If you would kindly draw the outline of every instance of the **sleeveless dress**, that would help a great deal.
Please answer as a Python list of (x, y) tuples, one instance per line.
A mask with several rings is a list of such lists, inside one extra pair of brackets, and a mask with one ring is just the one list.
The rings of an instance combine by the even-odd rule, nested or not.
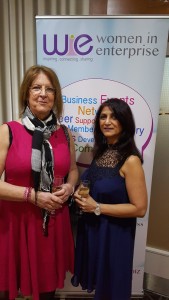
[[(131, 296), (132, 270), (134, 245), (136, 222), (136, 218), (120, 218), (103, 215), (97, 216), (93, 213), (83, 213), (81, 217), (79, 217), (78, 224), (76, 242), (74, 275), (71, 280), (73, 286), (77, 286), (80, 284), (83, 290), (87, 290), (89, 293), (95, 290), (94, 300), (129, 300)], [(129, 201), (125, 185), (125, 179), (119, 175), (119, 170), (124, 162), (124, 160), (118, 163), (113, 168), (111, 165), (111, 151), (108, 151), (100, 165), (93, 161), (90, 167), (84, 173), (82, 177), (90, 180), (91, 184), (90, 189), (90, 194), (97, 202), (111, 204), (128, 203)]]
[[(0, 203), (0, 291), (9, 291), (9, 298), (12, 299), (16, 298), (18, 294), (18, 289), (20, 289), (22, 294), (26, 296), (33, 294), (33, 300), (39, 300), (39, 293), (54, 291), (57, 288), (63, 288), (66, 271), (73, 272), (74, 260), (74, 243), (70, 221), (68, 205), (66, 204), (60, 209), (56, 210), (56, 214), (51, 216), (48, 226), (48, 236), (43, 236), (42, 225), (42, 218), (41, 209), (31, 203), (10, 201), (3, 201), (1, 198)], [(31, 165), (32, 135), (26, 130), (22, 124), (13, 121), (6, 124), (11, 128), (13, 139), (7, 155), (5, 166), (5, 181), (12, 184), (25, 187), (29, 186), (33, 186), (31, 171)], [(64, 176), (68, 173), (70, 165), (70, 156), (68, 144), (63, 129), (61, 128), (54, 132), (50, 138), (50, 142), (53, 148), (55, 173)]]

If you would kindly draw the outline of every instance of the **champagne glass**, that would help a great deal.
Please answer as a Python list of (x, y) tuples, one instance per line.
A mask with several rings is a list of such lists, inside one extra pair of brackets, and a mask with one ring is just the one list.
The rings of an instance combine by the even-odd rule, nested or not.
[[(87, 198), (87, 197), (89, 194), (90, 181), (88, 180), (81, 180), (78, 192), (79, 195), (81, 195), (81, 197)], [(78, 215), (81, 216), (83, 213), (82, 209), (79, 209), (78, 211)]]
[[(62, 184), (64, 184), (64, 177), (63, 177), (59, 175), (55, 175), (54, 178), (52, 188), (52, 193), (56, 192), (62, 189)], [(51, 216), (54, 216), (55, 214), (55, 210), (54, 210), (50, 212)]]
[(64, 177), (63, 177), (59, 175), (55, 175), (54, 178), (53, 182), (52, 191), (53, 193), (57, 191), (62, 189), (62, 184), (64, 184)]
[(85, 179), (86, 180), (81, 180), (78, 193), (80, 193), (78, 194), (85, 198), (89, 195), (89, 193), (90, 181)]

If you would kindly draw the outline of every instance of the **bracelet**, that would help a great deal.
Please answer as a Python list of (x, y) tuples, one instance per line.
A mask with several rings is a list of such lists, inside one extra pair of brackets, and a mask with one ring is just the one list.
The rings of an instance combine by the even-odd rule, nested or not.
[(29, 202), (30, 200), (31, 193), (32, 189), (32, 187), (26, 187), (24, 193), (24, 201)]
[(75, 188), (72, 184), (67, 182), (66, 184), (67, 184), (71, 185), (72, 191), (73, 192), (69, 195), (72, 196), (74, 194)]

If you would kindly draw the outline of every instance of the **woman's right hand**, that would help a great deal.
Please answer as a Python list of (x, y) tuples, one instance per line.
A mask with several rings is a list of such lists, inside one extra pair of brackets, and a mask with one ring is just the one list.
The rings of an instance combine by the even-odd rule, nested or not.
[(36, 202), (35, 199), (35, 194), (33, 201), (31, 201), (32, 203), (37, 205), (39, 207), (47, 210), (51, 212), (52, 211), (62, 208), (63, 201), (57, 196), (53, 194), (48, 192), (38, 191), (36, 194)]
[(80, 191), (79, 187), (75, 192), (73, 196), (73, 197), (75, 201), (79, 207), (83, 212), (93, 213), (97, 206), (97, 202), (90, 196), (90, 193), (87, 197), (83, 197), (83, 196), (79, 194), (79, 189)]

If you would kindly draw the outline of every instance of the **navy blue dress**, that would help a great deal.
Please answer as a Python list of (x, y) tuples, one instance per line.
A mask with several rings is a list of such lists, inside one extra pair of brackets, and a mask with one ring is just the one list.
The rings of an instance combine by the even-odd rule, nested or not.
[[(95, 290), (94, 300), (129, 300), (131, 297), (132, 271), (134, 244), (136, 224), (136, 218), (120, 218), (103, 215), (97, 216), (93, 213), (83, 213), (83, 215), (79, 218), (78, 223), (76, 244), (75, 257), (75, 264), (74, 275), (71, 281), (74, 287), (80, 284), (83, 290), (87, 290), (89, 293)], [(119, 175), (119, 170), (124, 162), (125, 161), (117, 163), (114, 167), (97, 166), (96, 162), (93, 162), (88, 170), (83, 174), (83, 178), (91, 180), (90, 194), (97, 202), (110, 204), (127, 203), (129, 202), (128, 196), (125, 185), (125, 179)]]

